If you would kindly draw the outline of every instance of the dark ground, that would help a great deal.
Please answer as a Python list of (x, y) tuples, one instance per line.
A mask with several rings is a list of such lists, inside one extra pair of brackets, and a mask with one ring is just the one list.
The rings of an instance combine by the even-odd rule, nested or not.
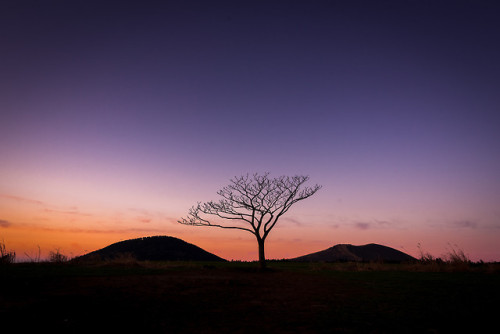
[(193, 333), (437, 333), (478, 332), (495, 323), (500, 301), (500, 271), (487, 268), (460, 272), (430, 272), (417, 268), (401, 270), (398, 266), (361, 267), (357, 265), (324, 265), (281, 263), (271, 263), (269, 272), (259, 272), (253, 264), (228, 263), (224, 264), (180, 263), (150, 264), (146, 263), (95, 265), (53, 264), (31, 263), (0, 266), (0, 321), (2, 329), (12, 328), (19, 333), (51, 331), (50, 333), (118, 332)]

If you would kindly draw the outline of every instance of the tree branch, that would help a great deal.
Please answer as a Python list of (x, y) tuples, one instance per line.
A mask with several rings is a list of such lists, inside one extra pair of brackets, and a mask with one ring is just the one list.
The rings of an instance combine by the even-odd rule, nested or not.
[[(288, 211), (292, 205), (313, 195), (320, 189), (320, 185), (302, 188), (303, 184), (309, 180), (309, 176), (282, 176), (272, 179), (268, 177), (269, 173), (261, 175), (257, 174), (240, 176), (230, 180), (230, 184), (216, 193), (223, 198), (218, 202), (211, 201), (192, 207), (189, 211), (187, 218), (182, 218), (178, 222), (182, 224), (194, 226), (209, 226), (230, 229), (244, 230), (252, 233), (259, 239), (265, 239), (277, 223), (280, 217)], [(249, 227), (213, 223), (201, 215), (210, 215), (228, 221), (240, 221), (248, 225)]]

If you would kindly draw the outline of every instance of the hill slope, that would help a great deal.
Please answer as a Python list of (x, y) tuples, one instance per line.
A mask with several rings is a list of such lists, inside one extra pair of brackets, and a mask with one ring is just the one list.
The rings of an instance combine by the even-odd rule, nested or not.
[(98, 257), (103, 260), (113, 259), (125, 255), (130, 255), (140, 261), (148, 260), (155, 261), (227, 261), (194, 245), (177, 238), (166, 236), (153, 236), (117, 242), (99, 250), (86, 254), (78, 258), (80, 260), (86, 260)]
[(415, 260), (412, 256), (392, 248), (386, 246), (375, 244), (369, 244), (361, 246), (356, 246), (348, 244), (339, 244), (325, 250), (298, 257), (296, 258), (290, 259), (291, 261), (308, 262), (324, 262), (347, 261), (359, 261), (357, 262), (368, 261), (400, 262)]

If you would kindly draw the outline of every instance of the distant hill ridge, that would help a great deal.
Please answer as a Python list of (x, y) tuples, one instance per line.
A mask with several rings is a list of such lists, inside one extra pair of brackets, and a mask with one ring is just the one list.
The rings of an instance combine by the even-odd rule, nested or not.
[(339, 244), (325, 250), (291, 259), (291, 261), (306, 262), (330, 262), (343, 261), (366, 262), (372, 261), (399, 262), (416, 260), (412, 256), (387, 246), (372, 243), (367, 245), (357, 246), (349, 244)]
[(97, 258), (104, 260), (111, 260), (126, 255), (131, 256), (140, 261), (144, 261), (148, 260), (153, 261), (227, 261), (198, 247), (180, 239), (168, 236), (152, 236), (122, 241), (112, 244), (99, 250), (94, 251), (77, 258), (80, 260), (87, 260)]

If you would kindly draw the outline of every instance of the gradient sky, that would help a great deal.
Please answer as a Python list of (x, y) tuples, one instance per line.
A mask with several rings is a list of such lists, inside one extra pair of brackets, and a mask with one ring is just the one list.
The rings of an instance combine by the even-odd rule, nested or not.
[(463, 249), (472, 260), (500, 261), (500, 5), (498, 1), (167, 1), (4, 1), (0, 6), (0, 239), (22, 259), (57, 249), (68, 255), (79, 255), (125, 239), (154, 235), (169, 235), (183, 239), (227, 259), (257, 260), (257, 245), (252, 234), (236, 231), (185, 226), (175, 223), (196, 202), (217, 199), (216, 191), (236, 175), (269, 171), (271, 176), (305, 174), (324, 187), (312, 198), (298, 203), (284, 216), (267, 241), (267, 258), (287, 258), (318, 251), (339, 243), (363, 244), (375, 242), (419, 256), (418, 246), (438, 257), (453, 248)]

